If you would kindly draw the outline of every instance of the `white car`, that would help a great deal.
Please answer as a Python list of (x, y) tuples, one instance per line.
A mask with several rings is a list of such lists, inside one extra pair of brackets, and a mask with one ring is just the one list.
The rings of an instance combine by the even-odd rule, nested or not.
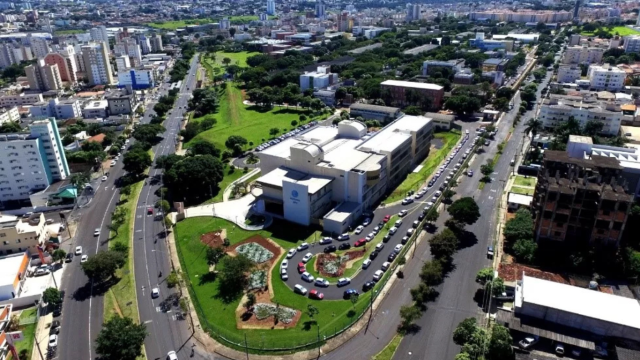
[(394, 226), (395, 227), (393, 227), (389, 229), (389, 233), (390, 235), (394, 235), (397, 232), (398, 228)]
[(284, 281), (288, 280), (288, 272), (287, 268), (281, 268), (280, 275), (282, 280)]
[(81, 255), (82, 253), (82, 246), (77, 246), (75, 249), (75, 255)]
[(375, 233), (371, 232), (373, 233), (369, 233), (365, 238), (367, 242), (370, 242), (375, 237)]
[(321, 278), (316, 278), (315, 283), (316, 286), (324, 287), (328, 287), (330, 284), (328, 280)]
[(286, 259), (287, 257), (287, 259), (291, 259), (297, 252), (296, 248), (294, 248), (290, 249), (287, 253)]
[(285, 258), (282, 262), (280, 268), (281, 266), (281, 270), (283, 268), (287, 268), (288, 266), (288, 260), (286, 259)]
[(308, 253), (302, 258), (302, 262), (305, 263), (307, 263), (313, 256), (313, 254), (312, 253)]
[(347, 277), (343, 278), (340, 278), (338, 281), (337, 286), (342, 287), (340, 286), (345, 286), (349, 284), (350, 284), (351, 279)]
[(406, 235), (410, 237), (414, 232), (415, 230), (414, 228), (410, 228), (409, 230), (408, 228)]
[(430, 209), (434, 204), (433, 202), (428, 202), (424, 205), (426, 205), (424, 209), (426, 211)]
[(337, 238), (337, 240), (343, 241), (344, 240), (349, 240), (350, 237), (348, 233), (346, 233), (339, 235)]
[(402, 224), (403, 223), (401, 219), (400, 219), (396, 221), (394, 225), (396, 227), (400, 227)]
[(94, 235), (93, 233), (94, 236), (99, 236), (101, 231), (100, 228), (96, 228), (94, 231)]
[(159, 296), (159, 289), (157, 288), (153, 288), (151, 292), (151, 297), (154, 298), (158, 298)]
[(320, 245), (324, 245), (329, 244), (333, 242), (333, 239), (330, 237), (323, 237), (319, 242)]
[(400, 211), (398, 214), (398, 216), (403, 217), (407, 215), (408, 214), (408, 210), (405, 209), (405, 210)]
[(371, 222), (371, 219), (369, 218), (365, 218), (365, 220), (364, 220), (362, 225), (364, 226), (368, 226)]
[(395, 246), (393, 251), (397, 254), (401, 251), (402, 247), (403, 247), (402, 244), (399, 244)]
[(302, 295), (306, 295), (307, 293), (307, 289), (301, 285), (297, 284), (294, 287), (294, 292), (298, 293)]
[(103, 181), (107, 181), (108, 177), (106, 175), (102, 177), (101, 180)]
[(410, 197), (408, 197), (404, 199), (403, 198), (402, 205), (406, 205), (410, 204), (414, 202), (414, 199)]
[(369, 267), (372, 262), (370, 259), (367, 259), (363, 261), (362, 265), (362, 269), (367, 269)]
[(301, 277), (303, 280), (311, 283), (312, 282), (315, 280), (314, 276), (307, 272), (304, 272), (301, 276)]
[(54, 335), (50, 335), (48, 343), (48, 347), (51, 348), (56, 348), (58, 344), (58, 335), (52, 334)]
[(373, 280), (377, 282), (378, 281), (381, 279), (384, 273), (382, 270), (377, 270), (374, 274), (373, 276)]
[(88, 255), (84, 254), (86, 255), (82, 255), (81, 259), (81, 263), (83, 263), (87, 261), (88, 259)]
[(391, 263), (389, 262), (384, 262), (381, 267), (382, 270), (385, 271), (390, 267)]
[(167, 355), (166, 360), (178, 360), (178, 359), (177, 355), (175, 351), (169, 351)]
[(309, 248), (309, 244), (305, 242), (301, 243), (297, 248), (297, 251), (301, 251)]
[(115, 160), (111, 161), (110, 166), (110, 167), (114, 167), (116, 165), (116, 161)]
[(362, 232), (364, 228), (365, 227), (361, 225), (359, 226), (355, 229), (355, 234), (359, 234), (362, 233)]
[(384, 243), (380, 243), (376, 245), (375, 250), (376, 251), (381, 251), (384, 247)]

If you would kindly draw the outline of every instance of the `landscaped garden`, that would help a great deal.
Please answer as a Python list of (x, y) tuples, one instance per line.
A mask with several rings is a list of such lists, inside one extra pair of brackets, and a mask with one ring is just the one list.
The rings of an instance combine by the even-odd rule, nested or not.
[[(311, 242), (315, 239), (315, 229), (275, 220), (270, 229), (259, 231), (246, 231), (223, 219), (207, 217), (187, 218), (176, 225), (175, 237), (183, 271), (199, 317), (203, 326), (214, 338), (226, 338), (225, 344), (244, 350), (245, 334), (251, 352), (259, 352), (263, 349), (279, 349), (284, 352), (291, 348), (308, 345), (313, 346), (317, 340), (317, 327), (319, 323), (321, 339), (331, 336), (356, 320), (369, 304), (371, 292), (362, 294), (356, 303), (343, 300), (313, 300), (293, 292), (279, 277), (279, 265), (286, 251), (304, 241)], [(225, 248), (228, 257), (243, 253), (259, 261), (264, 260), (261, 266), (256, 266), (257, 272), (251, 270), (250, 287), (264, 285), (264, 275), (258, 272), (265, 271), (265, 264), (271, 266), (266, 289), (259, 289), (229, 297), (219, 285), (221, 280), (213, 273), (206, 259), (207, 248), (211, 246), (220, 247), (223, 238), (228, 239), (229, 246)], [(248, 293), (255, 294), (252, 315), (243, 319)], [(224, 261), (220, 261), (215, 267), (215, 271), (223, 271)], [(293, 271), (289, 283), (304, 283), (296, 280)], [(318, 312), (310, 314), (307, 305), (312, 305)], [(277, 323), (273, 320), (275, 311), (274, 304), (278, 309)], [(243, 330), (245, 320), (253, 328)], [(203, 236), (215, 231), (216, 236)], [(273, 257), (269, 258), (269, 253), (274, 253)]]
[[(603, 27), (602, 29), (611, 35), (615, 35), (624, 36), (640, 34), (640, 32), (630, 28), (623, 26), (616, 26), (609, 29), (610, 28)], [(586, 31), (582, 31), (581, 35), (589, 36), (593, 36), (595, 32)]]

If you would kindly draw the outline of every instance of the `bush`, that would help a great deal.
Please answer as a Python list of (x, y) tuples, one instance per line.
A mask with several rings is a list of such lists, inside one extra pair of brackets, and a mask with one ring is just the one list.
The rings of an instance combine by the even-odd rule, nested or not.
[(166, 280), (167, 282), (167, 286), (170, 288), (172, 288), (178, 285), (179, 281), (179, 279), (178, 274), (174, 271), (172, 271), (168, 276)]

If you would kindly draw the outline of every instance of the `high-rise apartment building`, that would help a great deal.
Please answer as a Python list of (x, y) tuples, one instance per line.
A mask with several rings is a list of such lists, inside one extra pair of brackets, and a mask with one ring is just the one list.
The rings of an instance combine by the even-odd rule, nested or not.
[(572, 117), (583, 127), (590, 121), (597, 121), (604, 124), (600, 134), (616, 136), (619, 133), (621, 121), (623, 115), (620, 106), (613, 102), (609, 102), (598, 100), (593, 96), (577, 96), (561, 95), (551, 94), (549, 98), (544, 100), (540, 110), (538, 118), (542, 121), (542, 125), (545, 130), (552, 131), (558, 126), (567, 121)]
[(78, 81), (76, 73), (77, 73), (77, 68), (74, 48), (68, 45), (67, 49), (56, 53), (50, 53), (45, 56), (44, 60), (47, 65), (57, 65), (59, 70), (61, 79), (66, 82), (75, 83)]
[[(630, 36), (624, 37), (624, 47), (625, 53), (639, 53), (640, 51), (640, 35), (634, 35)], [(640, 16), (639, 14), (639, 18), (640, 20)]]
[(561, 83), (572, 83), (581, 78), (582, 69), (577, 65), (572, 64), (570, 65), (562, 65), (558, 67), (557, 74), (557, 81)]
[(2, 43), (0, 46), (0, 68), (8, 67), (19, 62), (15, 59), (14, 49), (15, 48), (14, 44), (8, 43)]
[(119, 72), (123, 70), (129, 69), (131, 66), (129, 57), (126, 55), (120, 55), (115, 58), (116, 63), (116, 67), (118, 71)]
[(562, 61), (563, 64), (596, 64), (601, 63), (605, 49), (601, 48), (591, 47), (574, 46), (566, 48)]
[(98, 42), (104, 42), (108, 44), (109, 42), (108, 34), (105, 26), (101, 26), (94, 28), (90, 29), (90, 36), (93, 41)]
[(35, 65), (30, 65), (24, 68), (31, 90), (38, 90), (42, 91), (55, 90), (61, 90), (63, 86), (59, 68), (57, 64), (47, 65), (44, 59), (38, 59)]
[(38, 37), (30, 37), (29, 41), (32, 53), (37, 59), (44, 58), (51, 50), (51, 49), (46, 39)]
[(131, 66), (140, 66), (142, 62), (142, 51), (140, 45), (136, 43), (135, 39), (129, 37), (121, 39), (121, 42), (117, 43), (114, 48), (114, 52), (116, 56), (125, 55), (129, 56), (130, 60)]
[(325, 9), (326, 11), (325, 5), (323, 0), (318, 0), (317, 2), (316, 0), (315, 10), (315, 14), (316, 18), (323, 19), (325, 18)]
[(108, 54), (109, 52), (107, 43), (102, 42), (95, 42), (82, 46), (82, 55), (85, 69), (85, 73), (88, 79), (90, 85), (110, 85), (114, 83), (111, 67)]
[(353, 28), (353, 19), (350, 15), (348, 11), (342, 11), (338, 16), (338, 31), (347, 32), (351, 32)]
[(140, 47), (142, 54), (146, 54), (151, 53), (151, 46), (149, 38), (143, 35), (139, 35), (137, 38), (138, 43)]
[(601, 90), (614, 91), (621, 90), (625, 85), (626, 75), (625, 71), (609, 64), (604, 64), (603, 66), (597, 65), (590, 65), (587, 76), (589, 77), (591, 90)]
[(157, 34), (151, 36), (149, 40), (150, 41), (151, 51), (154, 52), (162, 52), (164, 49), (161, 35)]
[(412, 21), (419, 20), (421, 15), (420, 10), (420, 5), (418, 4), (407, 4), (406, 7), (407, 14), (406, 15), (406, 20), (408, 21)]
[(276, 7), (275, 0), (267, 0), (267, 2), (266, 11), (268, 15), (275, 15), (276, 11)]
[[(543, 164), (539, 171), (538, 180), (532, 204), (536, 219), (535, 232), (537, 240), (547, 240), (578, 243), (586, 243), (618, 246), (635, 196), (627, 191), (622, 174), (623, 168), (617, 159), (603, 156), (584, 154), (580, 157), (571, 157), (568, 152), (547, 150), (544, 154)], [(571, 135), (568, 148), (579, 146), (582, 139), (592, 141), (589, 137)]]

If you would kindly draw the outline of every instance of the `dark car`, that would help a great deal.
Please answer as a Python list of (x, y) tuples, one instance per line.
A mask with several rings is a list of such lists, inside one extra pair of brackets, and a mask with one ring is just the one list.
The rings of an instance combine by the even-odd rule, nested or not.
[(391, 262), (397, 257), (397, 254), (394, 252), (392, 252), (388, 257), (388, 261)]
[(51, 335), (55, 335), (59, 334), (60, 329), (59, 327), (55, 327), (51, 326), (50, 329), (50, 330), (49, 334)]
[(387, 243), (391, 238), (392, 237), (388, 234), (384, 236), (382, 241), (385, 243)]
[(332, 245), (325, 247), (323, 251), (325, 252), (323, 253), (327, 253), (334, 252), (338, 249), (337, 248), (335, 245)]
[(383, 228), (385, 223), (384, 221), (380, 221), (378, 225), (381, 229)]
[(371, 281), (368, 281), (364, 283), (362, 288), (363, 292), (366, 292), (373, 288), (375, 286), (375, 282)]
[(359, 295), (358, 291), (354, 289), (349, 289), (344, 291), (344, 296), (343, 294), (344, 299), (349, 299), (354, 295)]
[(409, 238), (408, 236), (404, 236), (401, 240), (401, 244), (404, 245), (408, 242)]
[(373, 260), (378, 256), (378, 252), (376, 251), (374, 251), (370, 254), (369, 259)]
[(72, 262), (73, 258), (73, 253), (67, 253), (65, 260), (66, 263)]
[(61, 290), (60, 293), (60, 303), (61, 305), (64, 301), (66, 293), (64, 290)]
[(421, 213), (418, 218), (419, 221), (420, 219), (420, 221), (424, 219), (425, 218), (425, 214), (423, 213)]
[(63, 306), (59, 305), (55, 307), (53, 311), (53, 316), (56, 317), (60, 316), (62, 311), (62, 307)]
[(341, 250), (347, 250), (351, 248), (351, 245), (348, 243), (344, 243), (340, 245), (338, 249)]

